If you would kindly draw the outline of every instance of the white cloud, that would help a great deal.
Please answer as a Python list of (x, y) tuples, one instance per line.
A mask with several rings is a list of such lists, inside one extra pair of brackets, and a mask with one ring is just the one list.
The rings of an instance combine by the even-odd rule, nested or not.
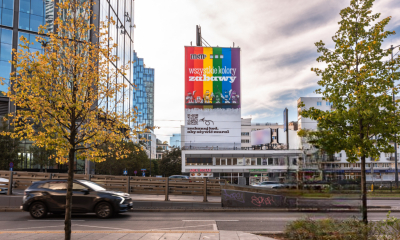
[[(314, 43), (322, 39), (328, 46), (333, 48), (331, 38), (338, 29), (339, 11), (348, 6), (350, 1), (309, 0), (305, 1), (291, 0), (272, 1), (258, 0), (153, 0), (136, 0), (134, 20), (136, 25), (135, 34), (135, 49), (140, 57), (144, 58), (146, 66), (155, 68), (155, 124), (162, 127), (156, 130), (157, 136), (163, 140), (169, 140), (169, 135), (180, 132), (180, 126), (184, 122), (174, 121), (157, 121), (161, 120), (184, 120), (184, 46), (190, 45), (191, 40), (195, 46), (195, 25), (201, 24), (203, 37), (211, 46), (232, 46), (233, 42), (241, 48), (241, 80), (242, 116), (252, 116), (257, 122), (281, 122), (283, 108), (288, 107), (295, 108), (297, 98), (308, 95), (317, 88), (317, 77), (310, 71), (311, 67), (320, 66), (315, 60), (318, 55)], [(382, 13), (381, 17), (393, 16), (388, 29), (399, 28), (400, 21), (398, 0), (378, 0), (372, 11)], [(400, 43), (400, 39), (398, 34), (387, 41), (384, 47)], [(296, 114), (293, 110), (288, 116), (296, 120)]]

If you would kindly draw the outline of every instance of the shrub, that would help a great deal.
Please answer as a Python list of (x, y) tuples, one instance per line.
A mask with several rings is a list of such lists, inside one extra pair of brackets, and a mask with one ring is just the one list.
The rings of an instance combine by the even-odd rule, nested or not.
[(293, 221), (286, 226), (285, 233), (285, 238), (292, 240), (358, 240), (362, 239), (371, 240), (393, 240), (400, 239), (400, 220), (390, 216), (390, 212), (389, 212), (386, 220), (375, 222), (371, 222), (366, 225), (362, 222), (356, 219), (339, 220), (333, 219), (314, 220), (309, 218)]

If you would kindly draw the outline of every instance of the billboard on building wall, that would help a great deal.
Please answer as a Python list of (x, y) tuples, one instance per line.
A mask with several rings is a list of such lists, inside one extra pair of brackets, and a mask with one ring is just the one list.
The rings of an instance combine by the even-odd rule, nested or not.
[(185, 146), (194, 149), (200, 149), (205, 147), (218, 149), (229, 148), (236, 148), (240, 149), (241, 145), (241, 118), (240, 109), (220, 109), (222, 108), (214, 109), (200, 109), (194, 108), (185, 110), (185, 124), (183, 132), (184, 136)]
[(266, 144), (271, 143), (271, 129), (268, 128), (268, 129), (253, 131), (251, 133), (251, 144), (254, 145), (262, 145)]
[(185, 93), (184, 97), (185, 103), (185, 108), (197, 108), (201, 109), (212, 108), (240, 108), (240, 48), (205, 47), (197, 47), (187, 46), (185, 49)]

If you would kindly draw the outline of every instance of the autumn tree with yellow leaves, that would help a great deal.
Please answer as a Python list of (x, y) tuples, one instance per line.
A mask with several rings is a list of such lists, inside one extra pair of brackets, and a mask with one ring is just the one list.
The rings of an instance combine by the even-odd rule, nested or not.
[[(349, 162), (361, 161), (362, 218), (367, 224), (367, 209), (365, 164), (367, 156), (377, 158), (380, 152), (394, 152), (394, 147), (389, 143), (400, 140), (393, 134), (399, 132), (400, 124), (399, 113), (394, 114), (396, 107), (393, 101), (392, 94), (396, 95), (399, 91), (399, 86), (394, 83), (398, 80), (399, 58), (390, 59), (391, 50), (386, 50), (382, 48), (383, 41), (389, 36), (396, 33), (392, 31), (386, 31), (385, 28), (392, 17), (380, 18), (380, 13), (373, 14), (371, 10), (374, 0), (350, 0), (350, 6), (342, 10), (340, 14), (342, 19), (339, 23), (339, 29), (332, 38), (335, 48), (334, 50), (328, 49), (322, 41), (315, 43), (320, 55), (316, 61), (327, 64), (324, 69), (315, 68), (311, 69), (321, 78), (317, 83), (321, 88), (316, 90), (316, 94), (322, 94), (324, 100), (333, 104), (331, 111), (323, 111), (312, 107), (301, 111), (301, 115), (318, 121), (319, 131), (309, 133), (316, 139), (316, 144), (322, 146), (326, 151), (331, 153), (345, 151)], [(299, 105), (304, 108), (304, 103)]]
[[(120, 107), (126, 100), (127, 92), (122, 92), (128, 87), (116, 79), (124, 76), (128, 66), (115, 63), (121, 60), (112, 52), (117, 46), (108, 35), (108, 26), (116, 23), (111, 18), (106, 22), (100, 22), (99, 28), (90, 22), (97, 17), (92, 11), (93, 1), (75, 0), (63, 0), (56, 4), (58, 14), (54, 21), (54, 31), (46, 32), (46, 26), (41, 26), (42, 37), (37, 37), (36, 41), (42, 44), (43, 53), (27, 51), (31, 43), (21, 36), (23, 43), (18, 51), (13, 50), (14, 57), (12, 63), (17, 70), (13, 72), (10, 81), (11, 88), (7, 95), (20, 109), (8, 117), (16, 130), (10, 134), (15, 138), (32, 140), (36, 146), (41, 147), (55, 151), (55, 157), (58, 163), (68, 163), (68, 184), (66, 200), (65, 221), (65, 239), (71, 239), (71, 202), (74, 173), (74, 158), (85, 159), (100, 163), (105, 160), (109, 152), (113, 152), (115, 158), (122, 158), (128, 156), (127, 148), (120, 147), (124, 141), (131, 139), (138, 133), (138, 128), (131, 128), (131, 122), (135, 120), (135, 108), (123, 113)], [(114, 146), (112, 150), (104, 148), (105, 145)], [(42, 130), (36, 129), (39, 124)]]

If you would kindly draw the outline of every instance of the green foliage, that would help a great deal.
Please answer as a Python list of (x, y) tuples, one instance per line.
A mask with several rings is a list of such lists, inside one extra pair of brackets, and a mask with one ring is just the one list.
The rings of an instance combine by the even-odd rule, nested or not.
[(96, 174), (115, 175), (122, 175), (125, 168), (128, 172), (128, 176), (134, 176), (135, 169), (141, 177), (141, 169), (144, 168), (148, 169), (149, 167), (150, 161), (145, 152), (140, 145), (130, 142), (125, 142), (120, 145), (127, 151), (130, 152), (127, 156), (119, 159), (116, 156), (117, 153), (111, 145), (104, 146), (104, 148), (111, 149), (108, 155), (109, 155), (104, 162), (96, 163), (95, 170)]
[(380, 152), (393, 152), (394, 148), (388, 142), (400, 139), (394, 139), (393, 133), (399, 131), (399, 115), (394, 114), (395, 107), (393, 103), (391, 93), (398, 94), (398, 86), (394, 86), (394, 81), (399, 79), (398, 74), (394, 74), (399, 68), (399, 58), (389, 61), (390, 51), (382, 50), (382, 43), (389, 36), (394, 34), (394, 32), (384, 30), (390, 20), (390, 16), (377, 22), (380, 14), (371, 14), (373, 0), (352, 0), (350, 6), (340, 12), (342, 19), (339, 23), (339, 29), (333, 37), (335, 49), (330, 51), (322, 41), (316, 43), (317, 51), (322, 54), (316, 61), (327, 64), (325, 69), (311, 68), (321, 79), (317, 82), (321, 88), (316, 90), (317, 94), (322, 94), (324, 100), (334, 103), (332, 111), (323, 111), (312, 107), (301, 111), (301, 115), (318, 121), (319, 131), (309, 132), (319, 146), (323, 146), (327, 152), (338, 152), (344, 149), (350, 162), (357, 161), (359, 157), (377, 157)]
[(56, 152), (55, 150), (47, 149), (45, 148), (47, 147), (31, 146), (30, 148), (30, 152), (31, 152), (33, 156), (33, 160), (32, 164), (35, 165), (40, 165), (41, 172), (44, 167), (46, 172), (46, 167), (53, 166), (57, 164), (55, 157)]
[(159, 174), (165, 176), (163, 177), (168, 177), (172, 175), (179, 175), (182, 173), (181, 160), (181, 150), (179, 149), (173, 149), (166, 152), (165, 153), (163, 157), (159, 163)]
[[(12, 162), (14, 163), (14, 169), (18, 167), (20, 160), (22, 159), (18, 158), (18, 153), (20, 149), (19, 145), (20, 143), (19, 139), (15, 139), (13, 138), (8, 134), (0, 134), (0, 170), (9, 170), (9, 163)], [(0, 132), (5, 133), (13, 131), (9, 129), (7, 127), (7, 122), (3, 120), (1, 124), (0, 122)]]
[(393, 240), (400, 239), (400, 220), (390, 216), (390, 212), (389, 212), (386, 220), (366, 224), (355, 219), (340, 220), (334, 219), (330, 219), (314, 220), (309, 218), (293, 221), (286, 226), (285, 233), (285, 238), (292, 240), (301, 240), (305, 239), (310, 240), (357, 240), (361, 239), (376, 240), (378, 239), (383, 240)]

